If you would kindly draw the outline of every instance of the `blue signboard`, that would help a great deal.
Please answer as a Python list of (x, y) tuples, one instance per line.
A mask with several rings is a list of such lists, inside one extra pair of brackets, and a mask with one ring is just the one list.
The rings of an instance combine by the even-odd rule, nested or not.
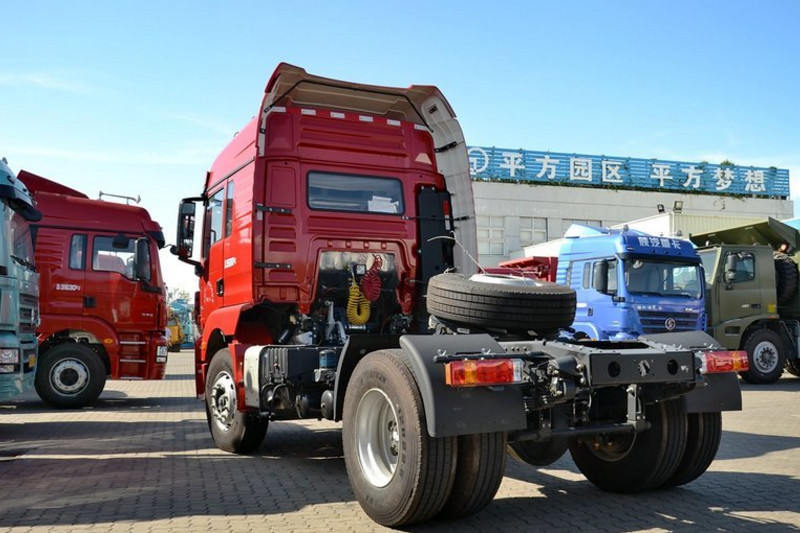
[(468, 148), (471, 178), (475, 180), (495, 180), (611, 188), (658, 190), (670, 192), (691, 192), (708, 194), (781, 198), (789, 198), (789, 171), (785, 169), (731, 165), (671, 161), (650, 159), (560, 153), (472, 146)]

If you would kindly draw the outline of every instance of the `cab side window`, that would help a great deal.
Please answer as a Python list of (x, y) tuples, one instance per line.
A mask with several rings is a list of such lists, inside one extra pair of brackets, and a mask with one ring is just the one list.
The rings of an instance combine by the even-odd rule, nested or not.
[(85, 268), (86, 242), (87, 240), (86, 235), (77, 234), (72, 236), (70, 244), (69, 257), (69, 269), (84, 270)]
[(205, 220), (206, 218), (204, 241), (206, 251), (208, 251), (213, 244), (223, 238), (222, 232), (223, 226), (223, 213), (224, 189), (220, 189), (209, 198), (206, 208)]
[(752, 281), (755, 277), (755, 259), (752, 253), (745, 252), (741, 252), (733, 254), (727, 254), (734, 256), (735, 268), (734, 267), (735, 276), (732, 282)]

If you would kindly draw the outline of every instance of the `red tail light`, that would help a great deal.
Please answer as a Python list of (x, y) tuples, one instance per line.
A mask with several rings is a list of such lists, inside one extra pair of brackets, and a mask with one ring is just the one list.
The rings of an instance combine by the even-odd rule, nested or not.
[(453, 361), (445, 364), (445, 374), (446, 384), (455, 387), (469, 387), (514, 384), (523, 382), (523, 362), (519, 359), (487, 359), (483, 360), (471, 360)]
[(702, 372), (707, 374), (729, 372), (740, 372), (747, 371), (749, 367), (748, 359), (746, 351), (709, 351), (702, 353), (703, 364), (701, 368)]

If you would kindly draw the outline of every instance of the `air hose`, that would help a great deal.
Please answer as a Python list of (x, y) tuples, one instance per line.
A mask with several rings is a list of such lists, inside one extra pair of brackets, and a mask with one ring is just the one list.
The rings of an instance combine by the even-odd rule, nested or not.
[(381, 282), (379, 272), (382, 265), (382, 260), (381, 255), (373, 254), (373, 264), (363, 277), (361, 280), (360, 287), (363, 294), (369, 302), (375, 302), (379, 299), (381, 292)]
[(370, 303), (362, 293), (353, 276), (349, 290), (349, 294), (346, 311), (346, 315), (348, 322), (352, 325), (362, 325), (366, 324), (370, 316)]

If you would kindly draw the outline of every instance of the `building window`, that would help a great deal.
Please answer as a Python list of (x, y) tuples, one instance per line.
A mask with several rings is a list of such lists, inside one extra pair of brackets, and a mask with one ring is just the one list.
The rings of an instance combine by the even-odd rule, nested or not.
[(504, 217), (477, 216), (478, 250), (479, 255), (505, 255), (505, 244)]
[(547, 232), (547, 218), (521, 217), (519, 218), (520, 228), (520, 247), (525, 248), (523, 247), (527, 246), (548, 241)]

